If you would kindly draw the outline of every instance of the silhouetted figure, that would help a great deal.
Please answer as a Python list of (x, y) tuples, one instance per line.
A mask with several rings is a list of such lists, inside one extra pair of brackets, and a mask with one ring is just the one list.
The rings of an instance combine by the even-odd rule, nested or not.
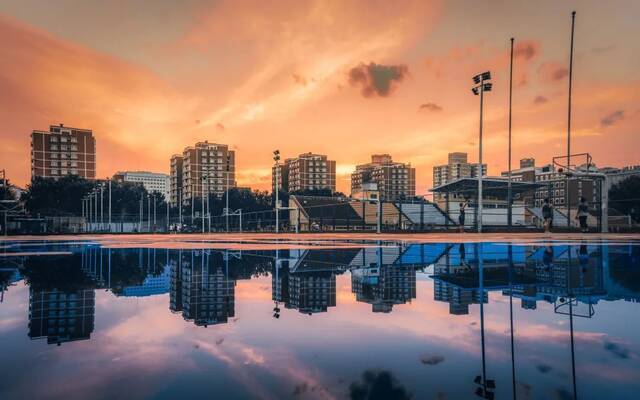
[(551, 204), (550, 203), (548, 198), (545, 198), (543, 207), (542, 208), (542, 212), (544, 223), (544, 227), (545, 233), (549, 233), (553, 225), (553, 208)]
[(459, 231), (460, 233), (464, 233), (465, 225), (465, 211), (468, 204), (468, 200), (464, 202), (460, 202), (459, 205), (459, 219), (458, 217), (459, 223)]
[(588, 204), (585, 197), (581, 197), (580, 202), (578, 206), (578, 211), (576, 217), (579, 221), (581, 232), (585, 233), (588, 232), (588, 228), (587, 219), (589, 214), (588, 209)]
[(545, 268), (545, 271), (549, 271), (551, 268), (553, 261), (553, 256), (554, 256), (553, 252), (553, 248), (550, 246), (546, 246), (543, 255), (543, 264)]

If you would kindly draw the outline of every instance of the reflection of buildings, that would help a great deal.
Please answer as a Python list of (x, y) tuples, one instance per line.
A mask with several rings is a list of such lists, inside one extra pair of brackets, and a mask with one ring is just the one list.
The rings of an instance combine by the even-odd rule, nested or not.
[(405, 266), (381, 265), (377, 267), (355, 269), (351, 271), (352, 292), (356, 294), (356, 301), (372, 304), (372, 312), (391, 312), (394, 305), (399, 304), (404, 304), (416, 297), (416, 270), (411, 266)]
[(29, 337), (33, 339), (47, 337), (48, 344), (59, 344), (71, 341), (89, 339), (94, 329), (95, 303), (95, 293), (94, 289), (88, 289), (66, 292), (54, 289), (35, 289), (31, 288), (29, 294)]
[(299, 250), (279, 251), (276, 256), (274, 271), (272, 275), (272, 297), (274, 301), (284, 303), (286, 308), (295, 309), (302, 313), (312, 314), (319, 312), (326, 312), (328, 308), (336, 306), (336, 274), (343, 272), (357, 253), (358, 249), (331, 250), (320, 249), (316, 250)]
[(478, 291), (480, 287), (479, 265), (482, 265), (483, 286), (485, 291), (483, 302), (488, 302), (487, 292), (499, 290), (506, 296), (520, 297), (522, 309), (537, 309), (537, 301), (543, 301), (554, 305), (556, 312), (562, 313), (571, 299), (574, 314), (593, 315), (593, 306), (600, 300), (612, 300), (623, 299), (633, 301), (640, 299), (640, 290), (634, 289), (633, 279), (640, 277), (639, 252), (634, 246), (605, 246), (597, 244), (546, 246), (510, 246), (499, 244), (450, 244), (434, 264), (434, 300), (450, 303), (451, 314), (468, 314), (468, 305), (478, 303), (482, 297)]
[(229, 317), (234, 317), (235, 280), (229, 278), (225, 270), (220, 253), (210, 253), (206, 251), (193, 251), (180, 258), (178, 266), (174, 265), (170, 278), (171, 283), (170, 308), (174, 311), (182, 311), (183, 319), (193, 321), (197, 326), (205, 326), (227, 322)]
[(286, 307), (296, 309), (300, 312), (310, 314), (320, 312), (326, 312), (328, 308), (336, 306), (336, 275), (330, 271), (314, 271), (312, 272), (301, 272), (289, 274), (289, 301), (285, 303)]
[(479, 289), (473, 288), (465, 288), (440, 280), (434, 280), (434, 300), (449, 303), (450, 314), (455, 315), (464, 315), (469, 313), (469, 305), (474, 304), (480, 304), (480, 302), (488, 303), (488, 294), (485, 290), (482, 296)]
[(134, 286), (127, 286), (122, 289), (122, 295), (130, 297), (141, 297), (162, 294), (166, 293), (169, 291), (171, 275), (171, 269), (169, 265), (166, 265), (162, 274), (155, 276), (150, 274), (145, 277), (142, 284)]

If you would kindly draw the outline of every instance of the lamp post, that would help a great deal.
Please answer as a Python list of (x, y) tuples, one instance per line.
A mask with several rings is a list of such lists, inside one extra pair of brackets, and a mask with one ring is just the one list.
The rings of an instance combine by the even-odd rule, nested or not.
[(204, 193), (205, 183), (207, 180), (207, 176), (203, 174), (203, 171), (201, 170), (202, 179), (201, 180), (202, 184), (201, 185), (201, 207), (202, 215), (201, 219), (202, 225), (202, 230), (201, 230), (204, 235), (205, 232), (205, 197), (204, 199), (205, 194)]
[[(572, 101), (572, 88), (573, 66), (574, 38), (575, 18), (576, 13), (574, 10), (572, 13), (571, 40), (570, 45), (569, 80), (568, 103), (567, 135), (567, 171), (569, 171), (571, 167), (571, 123)], [(569, 176), (567, 175), (565, 186), (565, 203), (567, 207), (567, 227), (571, 230), (571, 222), (570, 211), (571, 207), (570, 203), (569, 186)]]
[(478, 179), (478, 199), (477, 210), (478, 228), (477, 226), (478, 233), (482, 233), (482, 220), (483, 200), (482, 189), (483, 167), (483, 119), (483, 97), (485, 91), (491, 91), (492, 87), (492, 83), (486, 81), (492, 80), (489, 70), (473, 77), (474, 84), (477, 84), (472, 89), (473, 95), (480, 95), (480, 110), (479, 133), (479, 157), (477, 169)]
[(508, 131), (508, 181), (507, 196), (508, 228), (512, 229), (512, 157), (512, 100), (513, 66), (514, 44), (514, 38), (510, 38), (510, 64), (509, 97), (509, 108)]
[(104, 185), (102, 182), (100, 185), (100, 229), (103, 230), (104, 228), (104, 204), (103, 199), (104, 189)]
[(226, 209), (225, 214), (226, 232), (229, 233), (229, 183), (230, 161), (230, 156), (227, 152), (226, 163)]
[(109, 206), (108, 213), (109, 232), (111, 232), (112, 227), (111, 222), (112, 224), (112, 191), (111, 193), (112, 187), (112, 180), (110, 179), (109, 178), (108, 193)]
[(279, 178), (280, 172), (279, 167), (280, 153), (278, 149), (273, 152), (274, 157), (273, 157), (275, 164), (275, 189), (274, 187), (275, 195), (275, 221), (276, 223), (275, 232), (279, 234)]

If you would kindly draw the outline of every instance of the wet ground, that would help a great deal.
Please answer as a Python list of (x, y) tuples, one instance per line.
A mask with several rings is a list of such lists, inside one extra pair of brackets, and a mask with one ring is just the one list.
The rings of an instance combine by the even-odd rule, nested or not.
[(463, 235), (293, 235), (249, 234), (241, 235), (154, 235), (9, 238), (0, 243), (0, 355), (0, 399), (46, 398), (57, 399), (117, 398), (332, 399), (464, 399), (468, 398), (527, 399), (635, 399), (640, 391), (640, 243), (634, 235), (516, 235)]

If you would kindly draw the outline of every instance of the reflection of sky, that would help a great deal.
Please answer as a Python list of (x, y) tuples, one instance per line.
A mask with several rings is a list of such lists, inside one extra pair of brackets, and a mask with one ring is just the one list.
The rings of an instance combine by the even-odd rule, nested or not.
[[(0, 307), (0, 351), (3, 355), (0, 367), (0, 398), (177, 398), (207, 398), (218, 396), (229, 399), (256, 397), (275, 399), (291, 397), (328, 399), (347, 397), (350, 383), (357, 381), (366, 369), (388, 370), (417, 398), (435, 398), (441, 392), (449, 398), (472, 398), (474, 389), (473, 378), (481, 372), (479, 305), (471, 305), (469, 315), (450, 316), (448, 304), (434, 301), (433, 282), (420, 272), (416, 280), (417, 297), (407, 304), (395, 306), (390, 314), (372, 313), (370, 304), (356, 302), (348, 272), (337, 277), (336, 290), (337, 306), (311, 316), (283, 308), (280, 319), (272, 318), (271, 277), (263, 277), (237, 281), (235, 293), (235, 317), (225, 324), (201, 328), (170, 312), (168, 295), (138, 298), (115, 297), (109, 292), (96, 288), (95, 328), (89, 340), (67, 343), (59, 347), (47, 345), (45, 340), (31, 340), (27, 337), (29, 289), (21, 282), (9, 288)], [(620, 301), (599, 301), (592, 319), (574, 318), (577, 384), (580, 398), (632, 398), (640, 389), (640, 322), (638, 304)], [(513, 298), (516, 376), (520, 398), (561, 399), (572, 391), (569, 316), (554, 314), (552, 304), (539, 302), (537, 310), (522, 310), (519, 299)], [(491, 292), (485, 310), (487, 373), (497, 384), (497, 398), (511, 398), (511, 376), (509, 322), (509, 298), (497, 291)]]

